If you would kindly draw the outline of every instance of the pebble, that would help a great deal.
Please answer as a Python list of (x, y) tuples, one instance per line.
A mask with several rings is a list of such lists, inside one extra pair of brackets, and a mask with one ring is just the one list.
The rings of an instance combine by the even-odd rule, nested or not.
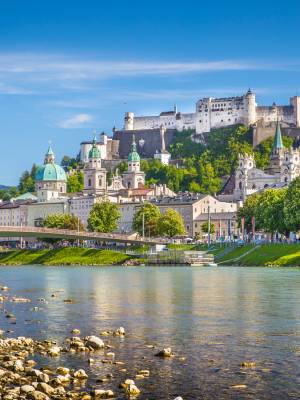
[(95, 398), (98, 399), (107, 399), (115, 397), (114, 394), (115, 393), (111, 390), (107, 390), (95, 389), (94, 394)]
[(241, 367), (248, 368), (252, 368), (256, 366), (256, 363), (252, 361), (246, 361), (241, 363)]
[(157, 353), (154, 355), (156, 356), (164, 358), (172, 357), (173, 355), (171, 348), (163, 348), (165, 349), (161, 350)]
[(74, 377), (78, 379), (87, 379), (88, 377), (88, 376), (85, 371), (86, 370), (80, 369), (74, 372)]
[(104, 343), (102, 339), (96, 336), (88, 336), (85, 338), (86, 342), (85, 345), (94, 349), (100, 349), (105, 347)]

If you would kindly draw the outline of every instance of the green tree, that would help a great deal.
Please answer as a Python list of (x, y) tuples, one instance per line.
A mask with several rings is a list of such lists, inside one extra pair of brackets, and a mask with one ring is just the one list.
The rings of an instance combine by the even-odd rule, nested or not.
[[(207, 233), (208, 233), (208, 221), (204, 222), (201, 226), (201, 228), (202, 232)], [(210, 234), (214, 234), (215, 232), (215, 226), (212, 222), (210, 225)]]
[(20, 194), (26, 193), (29, 192), (34, 192), (35, 190), (35, 175), (37, 170), (37, 166), (34, 164), (33, 164), (30, 172), (26, 170), (23, 173), (20, 178), (19, 184), (18, 187)]
[(89, 216), (88, 221), (88, 228), (90, 231), (101, 232), (112, 232), (117, 229), (118, 225), (118, 221), (121, 215), (118, 205), (110, 202), (110, 201), (106, 200), (95, 204), (92, 209)]
[(133, 228), (137, 231), (142, 235), (143, 233), (143, 220), (144, 222), (144, 229), (145, 235), (154, 236), (158, 235), (158, 226), (160, 218), (160, 212), (159, 208), (155, 205), (151, 203), (146, 203), (137, 210), (134, 216), (133, 223)]
[(256, 207), (255, 216), (258, 226), (262, 228), (265, 232), (270, 232), (273, 238), (275, 232), (283, 233), (287, 233), (287, 228), (285, 224), (284, 211), (284, 205), (287, 189), (267, 189), (260, 194), (259, 202)]
[[(270, 155), (272, 150), (274, 139), (273, 137), (270, 137), (261, 142), (254, 150), (254, 156), (257, 169), (258, 168), (262, 168), (262, 169), (266, 168), (269, 164), (270, 160)], [(283, 136), (282, 138), (284, 146), (287, 148), (290, 148), (293, 142), (293, 139), (287, 136)]]
[(80, 169), (69, 174), (68, 178), (67, 179), (67, 189), (68, 193), (74, 193), (82, 191), (84, 187), (84, 176), (82, 171)]
[(284, 201), (284, 220), (285, 224), (290, 231), (297, 232), (300, 230), (300, 177), (295, 178), (289, 185)]
[(248, 233), (251, 232), (252, 228), (252, 218), (256, 216), (256, 228), (261, 228), (261, 224), (260, 226), (261, 220), (257, 217), (259, 216), (258, 209), (261, 197), (261, 193), (255, 193), (249, 196), (248, 196), (244, 203), (243, 207), (239, 209), (237, 214), (238, 216), (239, 226), (241, 227), (242, 223), (241, 222), (243, 217), (244, 219), (244, 227)]
[(43, 226), (49, 228), (61, 229), (76, 230), (84, 231), (85, 229), (83, 223), (79, 220), (77, 216), (69, 214), (50, 214), (52, 215), (48, 215), (44, 221)]
[(181, 215), (176, 211), (172, 209), (168, 209), (160, 216), (158, 224), (158, 231), (160, 235), (169, 237), (173, 237), (177, 235), (182, 235), (186, 233), (186, 232), (183, 219)]

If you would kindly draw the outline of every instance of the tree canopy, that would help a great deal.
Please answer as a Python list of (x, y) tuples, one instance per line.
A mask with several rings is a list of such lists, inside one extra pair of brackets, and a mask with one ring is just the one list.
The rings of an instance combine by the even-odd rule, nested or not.
[(80, 170), (76, 170), (68, 175), (67, 182), (67, 191), (70, 193), (74, 193), (82, 191), (84, 187), (84, 176), (82, 171)]
[(121, 215), (118, 205), (107, 200), (94, 204), (89, 216), (88, 221), (88, 228), (90, 231), (101, 232), (112, 232), (117, 229), (118, 225), (118, 221)]
[(143, 220), (144, 222), (144, 231), (145, 235), (154, 236), (158, 235), (158, 225), (160, 217), (160, 211), (158, 207), (154, 204), (150, 203), (145, 203), (138, 209), (134, 216), (133, 223), (133, 228), (137, 231), (142, 235), (143, 233)]
[(79, 217), (69, 214), (51, 214), (46, 217), (44, 221), (43, 226), (49, 228), (63, 229), (76, 230), (84, 231), (85, 229), (83, 223), (77, 218)]
[(186, 232), (183, 219), (181, 215), (175, 210), (171, 209), (167, 209), (160, 217), (158, 223), (158, 230), (161, 236), (173, 237), (177, 235), (184, 235)]
[(243, 217), (245, 218), (245, 228), (248, 233), (251, 232), (252, 226), (252, 218), (255, 217), (255, 227), (256, 229), (271, 233), (272, 237), (277, 232), (283, 234), (288, 235), (289, 231), (298, 231), (300, 228), (300, 178), (296, 178), (289, 186), (288, 189), (268, 189), (262, 192), (252, 194), (245, 200), (243, 207), (238, 210), (238, 217), (240, 225)]
[(295, 178), (289, 185), (284, 201), (284, 206), (283, 211), (284, 215), (285, 223), (288, 229), (296, 232), (300, 230), (300, 177)]

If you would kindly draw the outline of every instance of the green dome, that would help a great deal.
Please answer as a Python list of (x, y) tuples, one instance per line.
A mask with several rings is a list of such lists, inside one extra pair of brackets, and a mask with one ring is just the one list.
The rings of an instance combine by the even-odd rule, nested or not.
[(135, 139), (133, 136), (133, 140), (131, 151), (128, 156), (128, 161), (133, 162), (138, 162), (140, 161), (140, 157), (137, 151), (135, 140)]
[(96, 136), (94, 136), (92, 147), (90, 151), (89, 152), (89, 157), (90, 159), (101, 158), (101, 154), (99, 149), (97, 145)]
[(63, 168), (60, 166), (56, 164), (52, 163), (47, 163), (42, 166), (38, 167), (35, 177), (36, 181), (67, 181), (66, 174)]

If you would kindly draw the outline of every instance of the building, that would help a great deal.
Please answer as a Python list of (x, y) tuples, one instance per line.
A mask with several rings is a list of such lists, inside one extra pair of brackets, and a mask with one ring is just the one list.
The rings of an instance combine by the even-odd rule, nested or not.
[(246, 94), (241, 96), (217, 98), (209, 97), (203, 98), (197, 101), (194, 112), (186, 114), (178, 112), (176, 106), (173, 111), (163, 112), (156, 116), (135, 116), (133, 112), (126, 112), (124, 120), (124, 131), (137, 131), (158, 129), (163, 125), (167, 130), (170, 129), (181, 131), (185, 129), (194, 129), (197, 134), (205, 133), (217, 128), (224, 127), (236, 124), (253, 125), (259, 121), (272, 122), (278, 119), (292, 126), (300, 127), (300, 96), (290, 97), (290, 105), (279, 106), (274, 103), (270, 106), (257, 106), (255, 94), (249, 89)]
[(29, 204), (27, 210), (27, 225), (34, 227), (39, 227), (43, 226), (43, 222), (49, 215), (56, 214), (69, 214), (69, 208), (68, 197), (54, 199), (46, 201), (42, 201)]
[(101, 154), (98, 146), (97, 145), (96, 136), (94, 136), (93, 143), (88, 156), (88, 160), (84, 167), (84, 194), (104, 194), (106, 190), (106, 169), (101, 167)]
[(277, 122), (276, 129), (272, 151), (270, 157), (270, 162), (268, 167), (264, 170), (256, 168), (253, 155), (247, 154), (239, 154), (239, 164), (234, 177), (234, 187), (233, 196), (235, 200), (244, 200), (248, 195), (267, 188), (279, 188), (289, 185), (287, 184), (300, 175), (300, 147), (287, 149), (283, 146), (280, 124), (278, 120)]
[(186, 231), (188, 236), (193, 238), (196, 234), (200, 232), (202, 223), (200, 221), (204, 222), (208, 220), (209, 213), (212, 219), (217, 214), (219, 219), (222, 213), (222, 220), (227, 220), (233, 217), (237, 210), (237, 204), (233, 202), (228, 202), (220, 201), (216, 198), (210, 195), (205, 195), (199, 194), (195, 195), (189, 194), (182, 194), (175, 197), (166, 197), (152, 200), (153, 203), (158, 206), (161, 212), (162, 213), (171, 208), (179, 213), (183, 218)]
[(50, 144), (48, 150), (45, 156), (44, 163), (43, 165), (38, 167), (35, 178), (36, 182), (36, 189), (38, 200), (43, 202), (58, 198), (65, 194), (67, 190), (67, 179), (66, 174), (63, 168), (59, 165), (55, 163), (55, 156)]
[[(103, 131), (100, 136), (100, 140), (96, 142), (97, 147), (99, 150), (102, 160), (113, 160), (119, 158), (119, 141), (112, 138), (106, 135)], [(90, 151), (93, 145), (93, 141), (83, 141), (80, 145), (80, 160), (82, 164), (86, 164), (88, 161)]]
[(128, 167), (127, 172), (124, 172), (122, 176), (123, 184), (124, 187), (128, 189), (135, 189), (144, 187), (145, 183), (145, 176), (144, 172), (141, 171), (140, 166), (140, 157), (137, 151), (136, 143), (135, 141), (135, 137), (133, 136), (131, 151), (128, 156)]

